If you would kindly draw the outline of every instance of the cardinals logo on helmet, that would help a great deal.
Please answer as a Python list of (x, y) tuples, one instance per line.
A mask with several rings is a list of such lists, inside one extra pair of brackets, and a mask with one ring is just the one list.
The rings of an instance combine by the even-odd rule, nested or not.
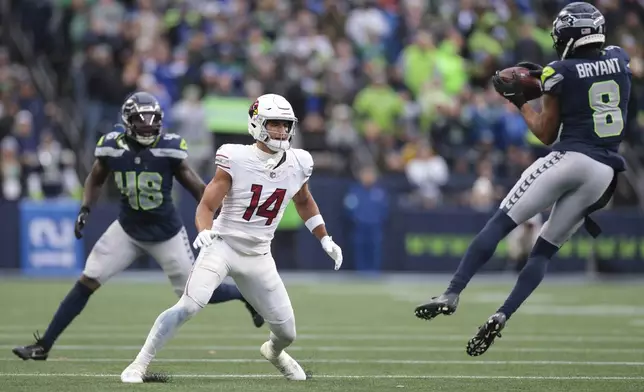
[(251, 118), (256, 117), (254, 116), (258, 115), (259, 100), (256, 100), (251, 106), (249, 110), (249, 114)]

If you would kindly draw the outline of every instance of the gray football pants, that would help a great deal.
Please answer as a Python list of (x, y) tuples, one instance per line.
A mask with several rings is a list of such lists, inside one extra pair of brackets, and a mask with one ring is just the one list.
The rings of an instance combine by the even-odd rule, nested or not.
[(194, 259), (187, 233), (184, 227), (173, 237), (163, 242), (145, 242), (136, 240), (126, 233), (119, 222), (115, 220), (95, 244), (87, 260), (83, 274), (104, 284), (113, 276), (123, 271), (139, 257), (146, 254), (154, 258), (160, 265), (169, 279), (177, 296), (183, 293)]
[(539, 159), (523, 172), (522, 176), (499, 206), (515, 223), (520, 224), (552, 206), (553, 207), (548, 220), (541, 229), (540, 236), (551, 244), (560, 247), (576, 232), (583, 222), (589, 207), (602, 199), (612, 182), (615, 174), (614, 169), (583, 154), (576, 152), (561, 152), (555, 151), (544, 157)]

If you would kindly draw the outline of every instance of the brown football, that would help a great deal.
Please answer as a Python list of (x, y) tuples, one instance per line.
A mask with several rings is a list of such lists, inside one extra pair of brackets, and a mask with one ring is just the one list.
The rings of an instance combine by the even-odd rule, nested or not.
[(500, 71), (501, 78), (505, 81), (511, 81), (513, 72), (516, 72), (520, 79), (521, 84), (522, 84), (525, 96), (528, 101), (536, 99), (542, 96), (542, 88), (540, 79), (536, 77), (530, 76), (528, 68), (518, 67), (510, 67)]

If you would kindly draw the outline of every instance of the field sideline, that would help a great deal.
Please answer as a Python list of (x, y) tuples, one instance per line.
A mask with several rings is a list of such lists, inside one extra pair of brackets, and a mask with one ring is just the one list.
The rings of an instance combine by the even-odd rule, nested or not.
[(255, 329), (242, 305), (235, 303), (209, 307), (183, 327), (169, 346), (160, 353), (150, 370), (168, 372), (172, 377), (170, 384), (122, 385), (117, 376), (135, 356), (157, 314), (176, 301), (168, 282), (155, 281), (146, 283), (137, 279), (122, 279), (110, 283), (91, 299), (85, 311), (61, 338), (46, 362), (19, 361), (10, 351), (13, 346), (30, 342), (32, 332), (38, 329), (43, 333), (48, 321), (70, 286), (71, 281), (38, 281), (0, 278), (0, 300), (2, 312), (0, 327), (0, 391), (380, 391), (405, 390), (476, 392), (490, 390), (527, 391), (644, 391), (644, 286), (638, 281), (601, 283), (577, 279), (566, 284), (565, 280), (555, 279), (545, 283), (519, 313), (508, 324), (502, 338), (482, 357), (472, 358), (465, 355), (465, 344), (478, 327), (502, 302), (512, 285), (506, 277), (494, 284), (492, 279), (481, 279), (467, 290), (455, 315), (425, 322), (413, 317), (414, 305), (441, 291), (447, 279), (432, 278), (424, 285), (416, 278), (405, 282), (398, 279), (357, 281), (353, 279), (321, 280), (310, 277), (286, 279), (298, 322), (298, 341), (289, 351), (314, 376), (310, 381), (297, 383), (285, 381), (270, 364), (261, 358), (258, 351), (268, 334), (266, 329)]

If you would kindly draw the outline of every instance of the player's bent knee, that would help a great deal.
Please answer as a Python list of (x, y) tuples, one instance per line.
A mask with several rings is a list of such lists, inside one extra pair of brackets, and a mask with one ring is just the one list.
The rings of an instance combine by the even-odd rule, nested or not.
[(90, 290), (95, 291), (101, 286), (100, 282), (93, 278), (91, 278), (83, 274), (82, 274), (79, 280), (79, 282), (90, 289)]
[(188, 296), (184, 295), (183, 294), (175, 306), (181, 309), (182, 311), (188, 318), (193, 316), (199, 312), (203, 307), (194, 300)]
[(213, 293), (221, 283), (225, 275), (196, 264), (185, 286), (185, 291), (182, 297), (187, 297), (203, 307), (207, 305)]

